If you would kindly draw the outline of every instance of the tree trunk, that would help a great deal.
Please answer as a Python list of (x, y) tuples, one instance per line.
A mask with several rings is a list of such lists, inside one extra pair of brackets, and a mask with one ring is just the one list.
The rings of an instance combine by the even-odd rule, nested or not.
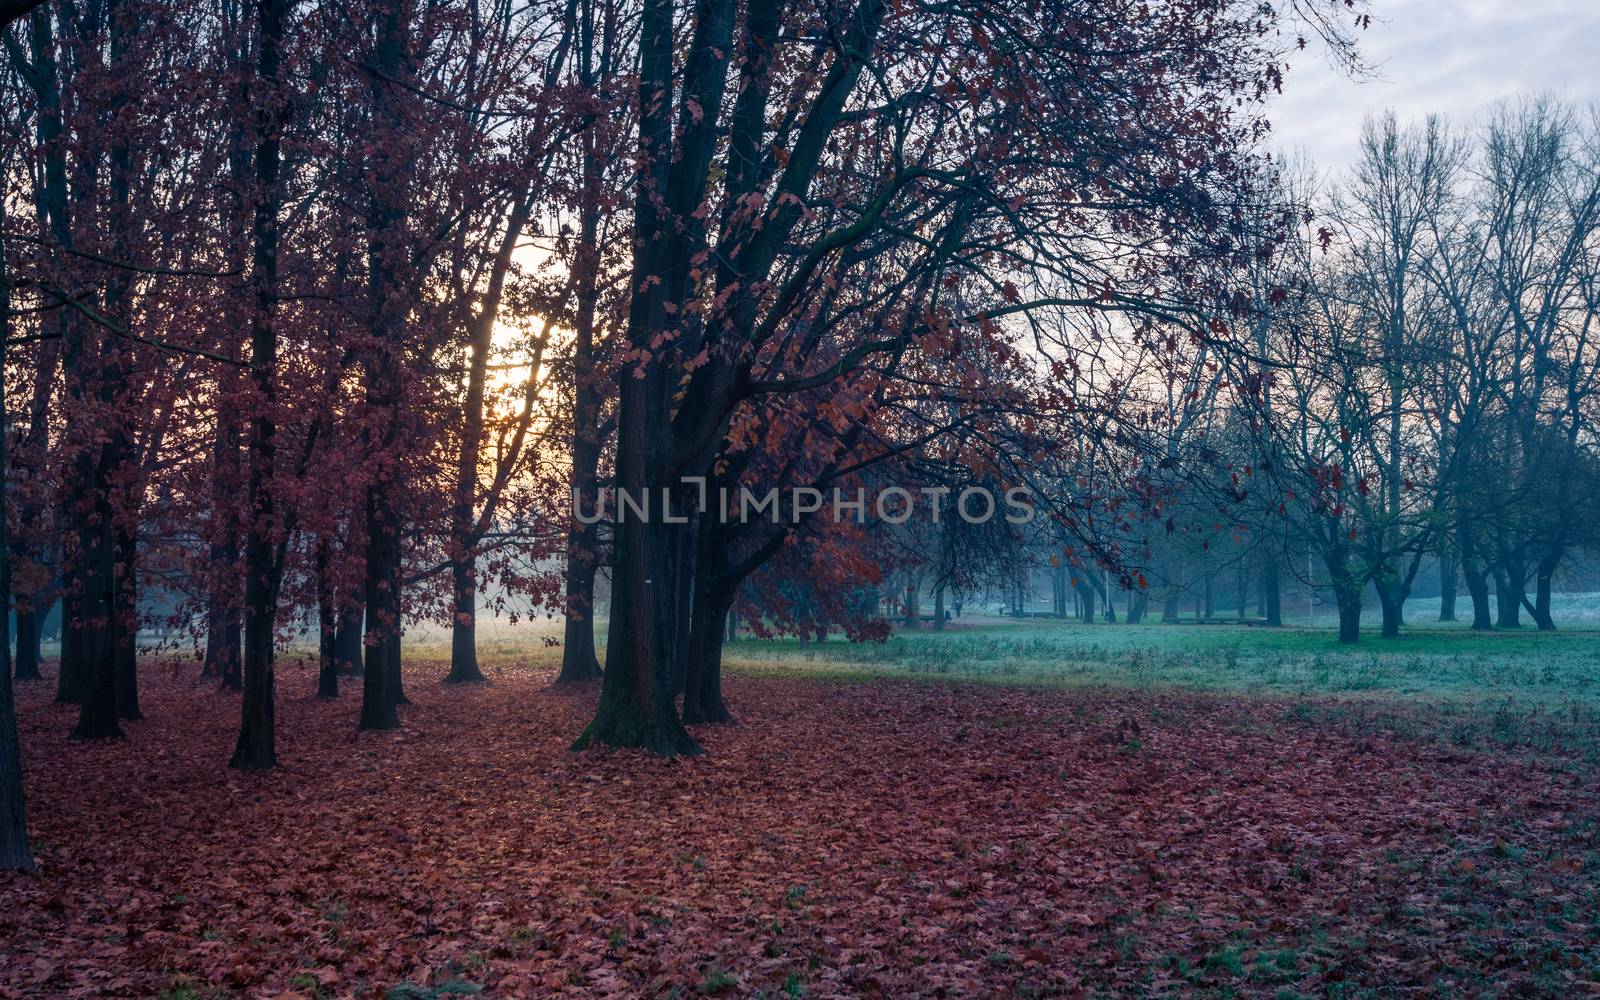
[[(943, 631), (945, 627), (945, 590), (943, 586), (938, 586), (935, 591), (935, 598), (933, 630), (938, 631)], [(819, 641), (825, 637), (825, 633), (819, 636)]]
[[(907, 584), (905, 594), (905, 614), (904, 623), (906, 628), (912, 630), (919, 628), (920, 624), (920, 588), (916, 579), (912, 578)], [(1018, 607), (1020, 612), (1022, 599), (1019, 595)]]
[(1440, 607), (1438, 622), (1453, 622), (1457, 620), (1456, 610), (1458, 590), (1459, 558), (1453, 550), (1448, 548), (1440, 552), (1438, 559), (1440, 594)]
[(389, 661), (395, 651), (389, 640), (398, 631), (400, 611), (398, 600), (400, 557), (397, 519), (388, 484), (379, 479), (368, 486), (366, 504), (368, 532), (365, 583), (366, 633), (363, 641), (365, 657), (362, 709), (359, 724), (361, 730), (391, 730), (399, 727), (397, 691), (393, 688), (397, 673)]
[(1148, 598), (1144, 590), (1135, 590), (1130, 593), (1126, 618), (1126, 622), (1131, 625), (1140, 624), (1147, 610), (1148, 604)]
[(1556, 627), (1551, 610), (1551, 603), (1553, 576), (1562, 554), (1561, 550), (1557, 549), (1544, 557), (1537, 566), (1535, 574), (1535, 600), (1530, 610), (1538, 629), (1542, 631), (1554, 631)]
[(671, 688), (675, 697), (683, 692), (687, 677), (690, 634), (693, 625), (695, 576), (698, 561), (697, 540), (698, 517), (690, 517), (690, 524), (674, 526), (671, 563), (672, 610), (668, 621), (669, 631), (668, 653), (671, 665)]
[[(76, 625), (79, 604), (73, 591), (69, 589), (63, 594), (60, 636), (60, 652), (55, 700), (56, 704), (76, 704), (81, 701), (84, 671), (81, 650), (82, 630)], [(68, 578), (66, 582), (70, 585), (75, 583), (69, 567), (63, 566)]]
[(241, 580), (238, 570), (239, 549), (235, 508), (239, 473), (238, 427), (231, 407), (220, 407), (217, 419), (212, 497), (212, 537), (208, 552), (207, 635), (202, 677), (216, 677), (226, 689), (242, 690), (240, 667), (242, 653)]
[(720, 669), (724, 634), (724, 623), (730, 612), (733, 592), (722, 578), (723, 567), (718, 560), (716, 533), (709, 519), (698, 542), (697, 567), (688, 643), (684, 695), (683, 721), (687, 724), (727, 723), (733, 721), (722, 695)]
[(68, 508), (75, 511), (77, 583), (80, 590), (75, 653), (78, 661), (79, 718), (70, 738), (84, 740), (119, 738), (123, 735), (117, 722), (116, 653), (118, 630), (114, 511), (110, 495), (110, 471), (120, 463), (121, 435), (112, 434), (111, 439), (91, 448), (79, 463), (76, 482), (87, 484), (87, 488), (73, 490), (77, 501)]
[(1489, 590), (1489, 573), (1487, 569), (1480, 567), (1473, 561), (1464, 558), (1462, 562), (1462, 576), (1473, 606), (1473, 630), (1486, 631), (1493, 629), (1493, 624)]
[(470, 554), (455, 560), (452, 565), (452, 590), (455, 598), (451, 637), (451, 667), (444, 680), (446, 684), (469, 683), (482, 683), (488, 681), (480, 668), (476, 654), (475, 626), (476, 600), (476, 561)]
[(404, 691), (403, 666), (402, 629), (396, 627), (387, 638), (389, 649), (387, 663), (390, 679), (390, 687), (396, 706), (407, 706), (413, 704)]
[(1520, 628), (1521, 609), (1525, 593), (1524, 589), (1522, 568), (1519, 561), (1493, 571), (1496, 584), (1497, 618), (1496, 627), (1504, 629), (1513, 629)]
[(1183, 593), (1182, 588), (1173, 580), (1165, 586), (1163, 595), (1161, 617), (1161, 622), (1165, 624), (1177, 622), (1181, 616), (1181, 604)]
[(34, 863), (27, 836), (24, 795), (21, 770), (21, 756), (10, 671), (2, 671), (0, 675), (0, 870), (33, 871)]
[(137, 602), (136, 555), (136, 539), (133, 530), (119, 527), (115, 532), (117, 557), (117, 630), (114, 668), (118, 719), (135, 721), (143, 718), (139, 704), (137, 674), (137, 662), (139, 622)]
[(1399, 638), (1401, 634), (1403, 598), (1398, 592), (1400, 584), (1393, 582), (1380, 582), (1375, 587), (1379, 598), (1381, 613), (1381, 637), (1386, 639)]
[(408, 209), (406, 181), (412, 168), (399, 149), (381, 149), (385, 143), (396, 143), (407, 127), (392, 90), (400, 76), (408, 39), (407, 6), (387, 3), (378, 13), (370, 79), (371, 118), (381, 150), (373, 158), (367, 222), (367, 292), (372, 346), (366, 359), (366, 403), (373, 422), (368, 443), (374, 455), (364, 503), (367, 542), (364, 587), (366, 623), (361, 730), (398, 729), (399, 680), (398, 637), (401, 624), (401, 531), (399, 498), (400, 390), (405, 292), (395, 268), (402, 256), (394, 244), (408, 238), (404, 226)]
[[(570, 479), (574, 509), (569, 525), (565, 585), (566, 612), (561, 669), (557, 679), (558, 684), (585, 683), (602, 676), (595, 645), (595, 581), (600, 559), (597, 527), (578, 519), (578, 504), (588, 502), (599, 510), (597, 475), (602, 446), (599, 436), (601, 390), (596, 369), (594, 331), (598, 299), (598, 229), (601, 193), (601, 166), (595, 151), (595, 129), (584, 129), (579, 239), (574, 265), (577, 269), (573, 356), (574, 414)], [(580, 74), (583, 87), (594, 85), (592, 26), (580, 49)]]
[(570, 548), (573, 539), (569, 539), (569, 552), (566, 582), (567, 613), (564, 630), (562, 667), (555, 683), (562, 684), (589, 682), (601, 676), (596, 649), (594, 611), (594, 585), (598, 568), (593, 562), (574, 558)]
[(1271, 627), (1282, 627), (1281, 581), (1279, 565), (1273, 554), (1269, 553), (1265, 563), (1260, 585), (1264, 604), (1263, 610), (1266, 624)]
[(1359, 643), (1361, 611), (1361, 598), (1359, 590), (1340, 589), (1336, 588), (1339, 616), (1339, 624), (1338, 641), (1343, 644), (1354, 644)]
[[(701, 750), (686, 732), (676, 710), (671, 646), (672, 616), (676, 603), (669, 562), (675, 539), (657, 523), (631, 517), (620, 519), (616, 527), (612, 600), (607, 645), (608, 668), (603, 675), (600, 700), (594, 718), (572, 747), (579, 750), (596, 743), (617, 747), (640, 747), (665, 756), (697, 753)], [(647, 481), (654, 499), (662, 497), (661, 479), (645, 472), (644, 429), (637, 413), (625, 413), (619, 430), (618, 487), (644, 497)], [(639, 389), (626, 384), (641, 380), (623, 378), (624, 408)]]
[(1346, 565), (1348, 555), (1344, 550), (1336, 549), (1323, 555), (1323, 559), (1328, 570), (1330, 585), (1334, 592), (1339, 615), (1338, 641), (1342, 644), (1355, 644), (1359, 642), (1363, 584), (1351, 575)]
[(43, 679), (40, 669), (39, 646), (39, 616), (33, 609), (19, 607), (16, 616), (16, 655), (14, 663), (14, 678), (19, 681), (34, 681)]
[[(251, 426), (245, 555), (244, 686), (241, 726), (230, 766), (242, 769), (267, 769), (275, 766), (275, 633), (281, 568), (274, 543), (278, 505), (274, 480), (276, 441), (277, 337), (274, 314), (277, 292), (278, 222), (281, 111), (270, 114), (263, 107), (257, 131), (255, 160), (256, 199), (254, 213), (252, 274), (253, 292), (250, 371), (258, 409)], [(257, 83), (269, 99), (275, 99), (287, 0), (257, 0), (256, 9), (258, 30)]]
[(315, 546), (315, 581), (318, 618), (318, 687), (316, 696), (321, 699), (338, 698), (340, 667), (338, 657), (337, 639), (339, 620), (334, 585), (329, 575), (331, 558), (329, 539), (319, 534)]
[(348, 677), (360, 676), (363, 671), (364, 603), (358, 602), (353, 604), (348, 604), (340, 609), (334, 643), (339, 673)]
[[(10, 467), (5, 428), (0, 425), (0, 870), (33, 870), (34, 864), (27, 836), (20, 750), (11, 673), (8, 614), (11, 600), (11, 555), (7, 527), (9, 512), (6, 491), (10, 478)], [(5, 259), (4, 219), (0, 216), (0, 416), (7, 412), (4, 378), (6, 345), (11, 335), (11, 293)], [(33, 640), (23, 634), (19, 605), (18, 650), (19, 673), (24, 651)], [(0, 186), (0, 203), (5, 202), (5, 191)]]

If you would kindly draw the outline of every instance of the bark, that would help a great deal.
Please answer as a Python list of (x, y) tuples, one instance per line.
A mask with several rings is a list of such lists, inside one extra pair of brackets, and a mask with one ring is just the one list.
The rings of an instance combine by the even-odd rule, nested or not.
[(284, 118), (277, 89), (280, 55), (288, 0), (257, 0), (257, 84), (267, 106), (259, 108), (255, 161), (256, 196), (253, 231), (253, 298), (250, 370), (258, 410), (252, 421), (249, 452), (248, 517), (245, 542), (244, 687), (241, 727), (230, 765), (242, 769), (267, 769), (275, 766), (275, 690), (274, 645), (281, 566), (274, 541), (279, 504), (274, 483), (276, 445), (277, 333), (275, 323), (277, 279), (280, 136)]
[(1376, 588), (1379, 598), (1381, 613), (1381, 638), (1399, 638), (1402, 622), (1402, 600), (1395, 592), (1394, 585), (1379, 583)]
[(334, 643), (339, 673), (344, 676), (360, 676), (363, 666), (364, 603), (354, 602), (340, 609)]
[(315, 548), (315, 574), (318, 617), (318, 698), (337, 698), (339, 693), (339, 680), (340, 668), (337, 644), (339, 618), (333, 583), (329, 575), (331, 558), (330, 544), (326, 536), (318, 536)]
[(1496, 628), (1515, 629), (1521, 626), (1521, 610), (1524, 599), (1524, 591), (1523, 574), (1519, 559), (1504, 567), (1497, 567), (1493, 572), (1496, 585)]
[[(601, 452), (600, 427), (601, 387), (597, 380), (595, 325), (598, 301), (598, 229), (601, 174), (594, 127), (584, 129), (579, 240), (574, 262), (576, 270), (576, 307), (573, 356), (574, 402), (571, 479), (574, 503), (599, 503), (597, 477)], [(585, 683), (601, 677), (595, 643), (595, 581), (600, 559), (597, 526), (584, 523), (574, 516), (569, 525), (565, 577), (566, 612), (562, 662), (557, 684)], [(580, 44), (580, 78), (585, 89), (594, 85), (594, 19), (588, 18)]]
[(1271, 627), (1282, 627), (1281, 575), (1277, 560), (1270, 553), (1265, 564), (1260, 584), (1264, 605), (1263, 611), (1266, 624)]
[(1338, 641), (1342, 644), (1355, 644), (1359, 642), (1363, 583), (1350, 572), (1346, 564), (1349, 555), (1341, 548), (1335, 547), (1332, 551), (1324, 552), (1323, 559), (1328, 571), (1329, 581), (1334, 592), (1339, 615)]
[(476, 654), (475, 626), (476, 598), (476, 567), (474, 557), (469, 554), (452, 561), (452, 590), (455, 599), (451, 635), (451, 668), (444, 680), (446, 684), (469, 683), (483, 683), (488, 680), (481, 671)]
[(365, 581), (366, 632), (363, 642), (365, 656), (362, 707), (359, 728), (363, 730), (386, 730), (399, 728), (397, 693), (393, 684), (394, 675), (389, 662), (394, 652), (388, 638), (395, 634), (399, 624), (398, 590), (400, 561), (395, 509), (387, 485), (376, 479), (367, 489), (366, 514), (368, 529)]
[(78, 614), (78, 601), (69, 589), (63, 596), (63, 607), (61, 629), (61, 648), (58, 670), (55, 700), (56, 704), (77, 704), (82, 698), (82, 681), (81, 630), (74, 625)]
[(115, 533), (117, 586), (116, 591), (116, 606), (117, 630), (114, 651), (114, 666), (117, 712), (118, 718), (126, 720), (139, 720), (143, 718), (139, 705), (137, 671), (138, 635), (139, 621), (137, 601), (136, 562), (136, 539), (134, 531), (118, 528)]
[[(47, 444), (50, 403), (53, 396), (58, 341), (42, 345), (34, 375), (27, 430), (16, 452), (8, 454), (7, 482), (24, 491), (17, 504), (17, 518), (22, 537), (12, 539), (8, 555), (16, 562), (36, 557), (43, 564), (43, 555), (32, 548), (43, 513), (40, 488)], [(42, 680), (40, 647), (42, 629), (54, 599), (39, 572), (29, 573), (30, 586), (13, 594), (16, 614), (16, 640), (15, 679), (20, 680)]]
[(1342, 644), (1354, 644), (1359, 643), (1361, 611), (1361, 598), (1359, 589), (1335, 587), (1339, 614), (1339, 624), (1338, 641)]
[[(595, 743), (621, 747), (641, 747), (662, 755), (699, 752), (699, 747), (685, 731), (676, 710), (670, 655), (671, 617), (675, 604), (668, 563), (672, 538), (635, 518), (626, 518), (617, 523), (612, 607), (607, 642), (608, 668), (605, 672), (595, 717), (573, 746), (581, 750)], [(624, 386), (624, 414), (619, 426), (618, 482), (642, 497), (646, 474), (639, 414), (627, 412), (629, 397), (640, 388)], [(652, 482), (654, 496), (660, 498), (661, 482), (657, 479)]]
[(1181, 587), (1175, 582), (1169, 582), (1164, 589), (1161, 616), (1161, 623), (1173, 623), (1178, 621), (1181, 615), (1181, 602), (1183, 593)]
[[(399, 439), (401, 305), (399, 277), (394, 270), (400, 254), (391, 242), (402, 237), (401, 225), (406, 213), (404, 176), (407, 168), (396, 151), (384, 150), (374, 157), (368, 219), (368, 295), (373, 346), (366, 359), (366, 403), (376, 420), (368, 446), (376, 453), (364, 503), (367, 541), (364, 579), (366, 623), (362, 710), (358, 727), (363, 730), (398, 729), (399, 680), (398, 647), (401, 608), (399, 598), (401, 558), (396, 449)], [(373, 123), (392, 143), (403, 133), (405, 123), (392, 93), (400, 76), (407, 41), (406, 4), (385, 4), (378, 19), (370, 89)]]
[(111, 471), (121, 463), (122, 436), (114, 434), (98, 447), (86, 448), (74, 463), (73, 490), (69, 508), (76, 547), (69, 564), (75, 567), (77, 598), (73, 673), (80, 714), (70, 737), (81, 741), (123, 737), (117, 719), (116, 653), (119, 633), (114, 510), (110, 493)]
[[(673, 4), (668, 0), (646, 0), (641, 13), (639, 73), (639, 176), (635, 182), (633, 288), (627, 323), (627, 345), (648, 351), (649, 341), (671, 325), (669, 296), (683, 285), (674, 269), (687, 270), (688, 215), (684, 203), (702, 198), (712, 143), (710, 128), (720, 115), (722, 75), (731, 49), (731, 4), (712, 0), (698, 6), (683, 84), (685, 100), (694, 93), (703, 114), (683, 129), (684, 156), (675, 156), (673, 120)], [(677, 593), (670, 567), (677, 539), (660, 516), (649, 520), (623, 515), (619, 508), (614, 540), (613, 583), (605, 672), (595, 717), (573, 746), (578, 750), (594, 744), (645, 748), (662, 755), (699, 752), (678, 717), (671, 654)], [(657, 506), (677, 472), (671, 460), (677, 446), (671, 423), (675, 377), (659, 357), (650, 357), (619, 371), (618, 418), (615, 477), (618, 489)]]
[[(33, 871), (34, 863), (27, 835), (24, 794), (22, 779), (20, 745), (17, 729), (13, 690), (9, 671), (0, 671), (0, 870)], [(9, 558), (0, 553), (0, 560)]]
[(1457, 610), (1459, 567), (1459, 558), (1453, 550), (1445, 550), (1440, 553), (1438, 561), (1440, 592), (1440, 610), (1438, 618), (1439, 622), (1453, 622), (1457, 620)]
[(708, 566), (717, 558), (713, 544), (701, 544), (698, 556), (699, 573), (694, 582), (694, 605), (688, 641), (688, 661), (683, 689), (683, 722), (693, 725), (733, 722), (733, 717), (722, 697), (722, 645), (726, 635), (723, 626), (733, 601), (733, 594), (722, 577), (722, 565)]
[[(628, 345), (643, 355), (620, 372), (616, 479), (619, 490), (657, 500), (683, 476), (708, 475), (742, 375), (722, 349), (709, 350), (707, 363), (695, 369), (678, 405), (679, 371), (650, 346), (664, 331), (673, 330), (691, 297), (691, 269), (704, 241), (705, 223), (697, 208), (705, 198), (712, 159), (724, 135), (722, 109), (733, 45), (734, 0), (708, 0), (695, 6), (693, 33), (684, 60), (680, 101), (673, 102), (674, 4), (667, 0), (645, 0), (640, 23), (638, 149), (634, 208), (635, 252), (628, 320)], [(607, 668), (596, 717), (576, 747), (597, 743), (648, 747), (659, 753), (697, 752), (674, 710), (670, 661), (661, 659), (675, 631), (671, 567), (674, 533), (661, 523), (618, 517)], [(777, 188), (793, 196), (762, 217), (758, 226), (724, 217), (717, 248), (717, 283), (733, 300), (725, 317), (734, 329), (752, 329), (763, 306), (750, 288), (769, 288), (768, 276), (804, 212), (809, 184), (883, 20), (886, 3), (864, 0), (843, 30), (840, 59), (828, 70)], [(732, 192), (752, 192), (760, 182), (754, 151), (765, 133), (763, 51), (777, 35), (777, 5), (764, 2), (750, 3), (741, 79), (729, 128), (725, 187)], [(682, 349), (692, 352), (703, 328), (695, 328)], [(741, 196), (727, 199), (727, 217)]]
[[(114, 403), (117, 388), (107, 346), (82, 319), (63, 309), (60, 325), (63, 369), (67, 393), (66, 438), (77, 445), (62, 474), (62, 503), (67, 541), (63, 570), (72, 616), (64, 622), (63, 665), (57, 700), (77, 701), (81, 712), (72, 739), (120, 738), (116, 715), (114, 666), (116, 594), (111, 486), (121, 460), (124, 434), (119, 428), (101, 439), (100, 428), (86, 426), (91, 408)], [(85, 183), (67, 186), (66, 143), (61, 124), (61, 97), (56, 78), (55, 46), (48, 14), (32, 17), (40, 140), (47, 153), (44, 168), (44, 202), (52, 236), (65, 253), (74, 248), (72, 210), (90, 214), (96, 206), (83, 203), (99, 194), (93, 175), (99, 164), (99, 150), (87, 149), (79, 156)], [(126, 17), (114, 17), (113, 60), (121, 55)], [(125, 172), (111, 180), (113, 189), (126, 181)]]
[[(14, 677), (17, 681), (35, 681), (44, 679), (39, 667), (40, 662), (39, 651), (39, 617), (37, 611), (19, 606), (16, 615)], [(20, 606), (21, 595), (18, 596)]]
[[(34, 866), (27, 835), (20, 748), (11, 675), (8, 610), (11, 602), (11, 554), (8, 536), (9, 506), (7, 492), (10, 480), (10, 466), (5, 429), (0, 425), (0, 870), (32, 870)], [(11, 336), (11, 287), (6, 266), (4, 218), (0, 216), (0, 415), (6, 414), (5, 351)], [(19, 674), (24, 652), (34, 640), (22, 630), (23, 615), (18, 607), (18, 652)], [(5, 202), (5, 191), (0, 186), (0, 205)]]
[(45, 0), (0, 0), (0, 29), (20, 19), (44, 4)]
[(576, 539), (569, 538), (569, 548), (566, 583), (567, 613), (564, 628), (562, 665), (556, 684), (586, 683), (601, 677), (601, 672), (596, 651), (594, 611), (594, 584), (598, 568), (592, 561), (574, 557), (571, 546)]
[(674, 565), (675, 609), (671, 620), (676, 693), (681, 693), (683, 681), (686, 677), (690, 635), (693, 623), (695, 586), (698, 569), (698, 539), (700, 532), (700, 516), (691, 516), (690, 524), (676, 528), (677, 552)]
[(1140, 624), (1148, 609), (1148, 595), (1144, 590), (1140, 589), (1134, 591), (1131, 595), (1126, 619), (1128, 624)]
[(1096, 595), (1093, 589), (1086, 583), (1080, 581), (1076, 589), (1081, 601), (1081, 621), (1085, 623), (1094, 623), (1096, 614)]
[[(11, 699), (10, 679), (12, 675), (11, 638), (12, 577), (11, 572), (11, 555), (8, 534), (10, 468), (8, 443), (4, 417), (6, 410), (6, 395), (4, 383), (5, 363), (5, 347), (11, 336), (11, 289), (5, 255), (5, 219), (0, 213), (0, 674), (5, 677), (5, 690), (0, 697), (5, 699), (8, 713)], [(12, 730), (0, 730), (0, 740), (8, 739), (5, 733), (14, 732), (14, 717), (8, 721)], [(4, 186), (0, 183), (0, 206), (5, 202)], [(0, 728), (8, 724), (6, 719), (0, 717)], [(23, 645), (19, 630), (19, 654)], [(0, 781), (7, 780), (5, 774), (0, 774)]]
[(1489, 589), (1489, 571), (1464, 558), (1462, 563), (1463, 579), (1473, 605), (1473, 618), (1472, 629), (1482, 631), (1492, 630), (1493, 625)]
[(724, 624), (730, 612), (734, 591), (726, 578), (726, 568), (720, 561), (717, 532), (708, 520), (697, 540), (696, 573), (688, 641), (683, 709), (683, 719), (686, 724), (728, 723), (733, 720), (723, 698), (721, 687), (721, 657), (725, 634)]
[(1469, 521), (1463, 516), (1457, 516), (1455, 538), (1459, 548), (1459, 556), (1462, 575), (1473, 605), (1473, 630), (1484, 631), (1492, 628), (1488, 583), (1489, 575), (1488, 567), (1479, 559), (1476, 535)]
[(1555, 547), (1540, 560), (1535, 572), (1535, 601), (1528, 609), (1540, 631), (1554, 631), (1556, 627), (1551, 610), (1551, 603), (1553, 576), (1562, 554), (1561, 547)]
[(213, 474), (212, 514), (214, 521), (208, 555), (209, 579), (207, 598), (207, 634), (202, 677), (217, 677), (224, 687), (234, 690), (242, 689), (241, 660), (242, 655), (241, 580), (238, 570), (239, 551), (234, 493), (238, 485), (239, 466), (238, 427), (231, 407), (218, 407)]
[(390, 674), (390, 683), (396, 705), (403, 706), (413, 704), (405, 693), (403, 680), (402, 633), (400, 629), (396, 629), (387, 638), (389, 649), (387, 664)]

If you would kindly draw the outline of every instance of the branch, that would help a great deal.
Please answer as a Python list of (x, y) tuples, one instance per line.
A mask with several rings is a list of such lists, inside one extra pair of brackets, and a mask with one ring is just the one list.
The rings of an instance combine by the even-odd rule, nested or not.
[(34, 9), (43, 5), (44, 0), (0, 0), (0, 29), (29, 14)]
[(118, 336), (168, 352), (195, 356), (239, 367), (245, 367), (247, 363), (225, 355), (198, 348), (185, 347), (138, 335), (115, 321), (73, 298), (50, 286), (42, 286), (52, 295), (103, 328)]

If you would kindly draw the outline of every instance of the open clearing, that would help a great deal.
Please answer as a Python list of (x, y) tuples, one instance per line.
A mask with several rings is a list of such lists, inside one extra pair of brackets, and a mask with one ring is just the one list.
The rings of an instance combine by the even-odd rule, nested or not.
[[(746, 641), (733, 646), (729, 697), (739, 724), (695, 730), (708, 754), (681, 761), (564, 749), (591, 714), (596, 690), (552, 691), (554, 653), (489, 643), (490, 687), (441, 689), (442, 663), (413, 657), (403, 731), (357, 735), (353, 689), (338, 702), (315, 701), (313, 674), (286, 660), (280, 678), (281, 769), (261, 776), (221, 768), (237, 724), (237, 700), (194, 682), (190, 664), (145, 670), (145, 714), (122, 744), (64, 744), (74, 710), (50, 705), (51, 685), (23, 685), (20, 716), (41, 874), (0, 876), (0, 984), (6, 995), (253, 996), (645, 995), (814, 996), (1046, 995), (1209, 990), (1268, 996), (1502, 992), (1570, 996), (1600, 981), (1600, 803), (1585, 731), (1600, 636), (1442, 633), (1339, 651), (1324, 633), (1209, 627), (1115, 627), (1027, 623), (898, 636), (883, 646)], [(1581, 722), (1539, 738), (1539, 715)], [(1515, 705), (1497, 731), (1489, 704)]]

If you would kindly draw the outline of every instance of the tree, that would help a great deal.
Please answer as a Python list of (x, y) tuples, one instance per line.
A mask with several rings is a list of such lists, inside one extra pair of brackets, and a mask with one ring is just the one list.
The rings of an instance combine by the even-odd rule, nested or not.
[(254, 300), (251, 321), (250, 375), (258, 409), (251, 424), (245, 555), (244, 692), (241, 729), (230, 766), (246, 769), (270, 768), (276, 765), (274, 649), (282, 563), (276, 548), (278, 505), (275, 488), (278, 339), (275, 321), (278, 269), (280, 190), (280, 146), (288, 97), (280, 91), (281, 56), (288, 0), (256, 0), (257, 62), (253, 85), (256, 123), (255, 182), (252, 270)]
[[(688, 510), (684, 477), (710, 478), (729, 425), (741, 409), (834, 381), (867, 364), (970, 339), (979, 353), (1003, 349), (1002, 319), (1068, 311), (1188, 312), (1183, 257), (1209, 257), (1205, 239), (1244, 161), (1232, 152), (1251, 128), (1230, 109), (1271, 92), (1275, 57), (1259, 44), (1263, 8), (1166, 6), (1137, 26), (1095, 5), (1064, 21), (1042, 6), (1004, 12), (958, 12), (939, 5), (818, 4), (813, 15), (831, 26), (798, 66), (774, 55), (804, 36), (806, 9), (712, 2), (695, 5), (686, 46), (676, 45), (672, 4), (656, 1), (643, 6), (632, 303), (620, 371), (616, 485), (626, 495)], [(693, 530), (683, 525), (618, 517), (608, 658), (628, 669), (606, 671), (599, 711), (577, 746), (596, 741), (673, 753), (694, 750), (671, 704), (674, 641)], [(954, 253), (967, 272), (937, 304), (887, 338), (863, 322), (855, 288), (904, 295)], [(1191, 117), (1162, 119), (1191, 87), (1219, 112), (1202, 126)], [(1144, 115), (1125, 114), (1118, 82), (1138, 77)], [(1163, 234), (1161, 251), (1122, 236), (1123, 229)], [(1163, 283), (1180, 294), (1147, 293)], [(1164, 121), (1149, 132), (1130, 123)], [(1237, 70), (1217, 75), (1214, 59)], [(1050, 123), (1074, 121), (1070, 135)]]
[[(27, 836), (20, 750), (13, 692), (8, 625), (0, 624), (0, 870), (33, 870), (33, 860)], [(11, 602), (11, 558), (6, 529), (9, 512), (9, 461), (7, 432), (0, 426), (0, 619), (5, 617)], [(0, 425), (6, 413), (5, 362), (12, 335), (12, 295), (6, 260), (5, 217), (0, 212)], [(4, 171), (0, 168), (0, 205), (5, 203)]]

